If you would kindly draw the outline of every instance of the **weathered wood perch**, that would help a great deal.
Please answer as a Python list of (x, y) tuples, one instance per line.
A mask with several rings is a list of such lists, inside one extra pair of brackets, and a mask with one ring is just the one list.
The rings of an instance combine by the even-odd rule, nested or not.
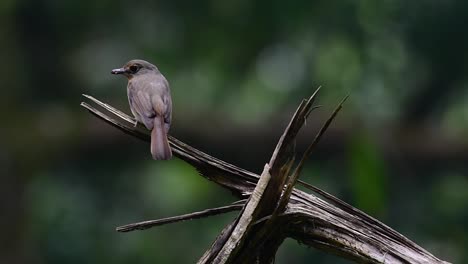
[[(197, 263), (274, 263), (275, 253), (285, 238), (290, 237), (301, 243), (362, 263), (449, 263), (440, 260), (410, 240), (374, 218), (319, 189), (298, 179), (305, 160), (309, 155), (340, 109), (344, 100), (338, 106), (319, 132), (300, 160), (295, 166), (295, 138), (310, 113), (314, 109), (312, 105), (319, 89), (308, 99), (302, 101), (280, 139), (269, 163), (265, 165), (261, 176), (208, 155), (172, 137), (169, 138), (174, 155), (192, 165), (204, 177), (229, 190), (241, 200), (230, 205), (164, 219), (146, 221), (118, 227), (116, 231), (125, 232), (186, 220), (204, 217), (236, 210), (241, 210), (237, 218), (225, 228)], [(135, 127), (133, 119), (122, 112), (89, 96), (83, 95), (116, 117), (110, 117), (84, 101), (81, 105), (101, 119), (128, 134), (146, 141), (150, 141), (149, 132), (139, 126)], [(294, 188), (296, 181), (305, 186), (314, 193), (307, 193)]]

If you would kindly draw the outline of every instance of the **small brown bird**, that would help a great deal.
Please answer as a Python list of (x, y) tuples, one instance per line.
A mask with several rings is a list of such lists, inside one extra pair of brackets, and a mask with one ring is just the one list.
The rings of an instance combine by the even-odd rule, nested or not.
[(131, 60), (125, 64), (122, 68), (112, 70), (111, 74), (122, 74), (127, 77), (128, 81), (127, 90), (130, 108), (137, 122), (143, 123), (148, 130), (151, 130), (151, 153), (154, 160), (166, 160), (171, 158), (172, 154), (167, 137), (171, 122), (172, 106), (169, 84), (165, 77), (161, 74), (156, 66), (144, 60)]

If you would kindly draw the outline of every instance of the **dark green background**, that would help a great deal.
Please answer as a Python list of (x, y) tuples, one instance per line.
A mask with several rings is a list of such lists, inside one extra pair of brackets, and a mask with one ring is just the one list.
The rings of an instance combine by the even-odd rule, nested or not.
[[(129, 113), (124, 78), (110, 75), (110, 70), (134, 58), (146, 59), (158, 65), (171, 84), (174, 107), (172, 135), (219, 158), (259, 173), (268, 160), (278, 138), (301, 99), (310, 95), (320, 84), (323, 88), (317, 103), (325, 106), (312, 114), (298, 142), (300, 152), (339, 100), (349, 92), (351, 97), (305, 169), (302, 179), (318, 186), (381, 220), (443, 259), (456, 263), (468, 263), (468, 138), (468, 78), (468, 1), (347, 0), (325, 1), (212, 1), (2, 0), (0, 4), (0, 74), (1, 78), (0, 115), (1, 119), (0, 142), (0, 263), (194, 263), (235, 214), (181, 223), (140, 232), (120, 234), (114, 231), (115, 226), (137, 221), (165, 217), (222, 205), (234, 201), (230, 194), (202, 178), (189, 166), (177, 159), (166, 162), (151, 161), (148, 145), (121, 133), (93, 117), (79, 106), (82, 93), (88, 93)], [(278, 263), (346, 263), (340, 259), (287, 240), (278, 253)]]

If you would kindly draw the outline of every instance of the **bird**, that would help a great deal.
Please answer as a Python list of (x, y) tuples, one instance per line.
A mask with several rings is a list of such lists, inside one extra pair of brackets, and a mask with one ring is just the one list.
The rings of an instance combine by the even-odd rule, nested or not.
[(167, 134), (171, 125), (172, 111), (172, 102), (169, 84), (166, 78), (160, 72), (156, 66), (144, 60), (134, 59), (126, 63), (123, 67), (111, 70), (111, 74), (123, 75), (128, 79), (127, 92), (130, 109), (136, 120), (135, 126), (140, 122), (149, 130), (151, 130), (151, 144), (150, 151), (154, 160), (167, 160), (172, 158), (172, 152), (168, 142)]

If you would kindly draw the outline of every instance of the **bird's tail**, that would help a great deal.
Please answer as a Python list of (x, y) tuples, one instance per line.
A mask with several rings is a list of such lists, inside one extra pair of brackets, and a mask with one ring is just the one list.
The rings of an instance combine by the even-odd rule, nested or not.
[(154, 119), (154, 125), (151, 134), (151, 152), (153, 159), (158, 160), (167, 160), (172, 158), (172, 153), (168, 141), (163, 118), (162, 116), (156, 116)]

